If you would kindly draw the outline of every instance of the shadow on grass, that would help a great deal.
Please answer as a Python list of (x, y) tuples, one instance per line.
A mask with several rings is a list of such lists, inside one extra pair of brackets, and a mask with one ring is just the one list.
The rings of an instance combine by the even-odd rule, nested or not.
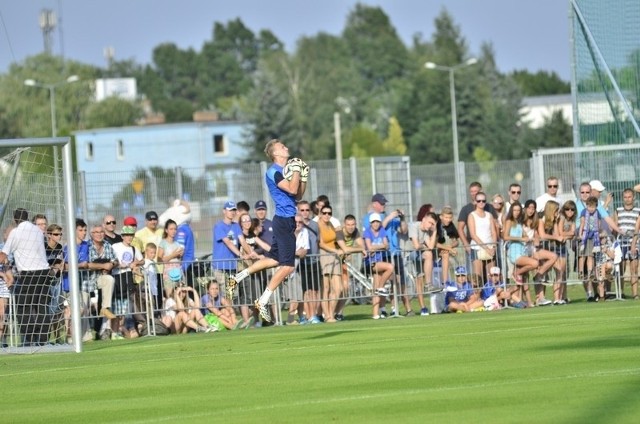
[(310, 340), (317, 339), (321, 339), (339, 336), (344, 334), (360, 332), (357, 330), (339, 330), (337, 331), (326, 332), (308, 337), (306, 338)]
[(617, 336), (605, 337), (601, 337), (575, 342), (559, 343), (549, 344), (545, 346), (542, 346), (538, 349), (543, 350), (556, 351), (560, 349), (569, 350), (583, 349), (586, 350), (602, 349), (621, 348), (637, 348), (640, 344), (640, 336), (636, 335), (629, 335), (623, 336), (615, 335)]

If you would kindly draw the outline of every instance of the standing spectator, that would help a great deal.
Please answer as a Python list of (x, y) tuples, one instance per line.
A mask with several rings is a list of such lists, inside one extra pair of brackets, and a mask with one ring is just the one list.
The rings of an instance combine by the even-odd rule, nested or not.
[(309, 250), (306, 255), (300, 262), (300, 271), (302, 279), (302, 284), (305, 314), (310, 323), (321, 323), (317, 312), (321, 309), (319, 291), (322, 278), (322, 272), (320, 268), (319, 255), (319, 230), (318, 223), (312, 219), (313, 214), (311, 209), (311, 205), (307, 200), (302, 200), (297, 204), (298, 211), (303, 221), (303, 225), (307, 232), (309, 239)]
[[(256, 253), (256, 248), (261, 245), (263, 249), (269, 247), (257, 236), (261, 230), (260, 221), (256, 218), (251, 218), (247, 212), (243, 212), (240, 216), (238, 220), (240, 224), (243, 236), (248, 249), (248, 251), (243, 244), (240, 247), (241, 256), (245, 259), (238, 261), (237, 271), (241, 271), (250, 266), (257, 260), (264, 257)], [(259, 292), (258, 284), (254, 274), (238, 284), (238, 298), (243, 323), (242, 327), (246, 329), (250, 328), (258, 317), (258, 313), (250, 306)]]
[[(117, 223), (115, 217), (109, 214), (103, 218), (103, 226), (105, 233), (105, 240), (109, 242), (112, 246), (117, 243), (122, 242), (122, 237), (115, 232), (116, 224)], [(125, 223), (124, 225), (129, 225)]]
[[(76, 219), (74, 235), (76, 240), (77, 252), (77, 265), (79, 273), (80, 288), (87, 287), (90, 275), (89, 270), (89, 244), (87, 240), (87, 225), (83, 219)], [(69, 293), (71, 289), (68, 271), (68, 260), (69, 256), (68, 251), (68, 244), (63, 247), (63, 255), (65, 263), (65, 271), (63, 274), (62, 285), (63, 295), (66, 300), (66, 304), (64, 314), (68, 340), (71, 335), (71, 310), (69, 306), (70, 298)], [(101, 314), (112, 318), (116, 317), (110, 310), (107, 309)], [(93, 340), (93, 336), (90, 331), (83, 334), (87, 337), (85, 341)], [(88, 307), (81, 309), (81, 315), (88, 315)], [(83, 296), (83, 305), (85, 304)], [(87, 303), (89, 298), (87, 297)]]
[(430, 212), (424, 215), (421, 220), (415, 223), (409, 227), (409, 237), (416, 251), (415, 262), (415, 266), (417, 273), (416, 283), (418, 292), (417, 295), (421, 310), (421, 316), (428, 316), (429, 312), (424, 302), (424, 295), (425, 287), (429, 290), (433, 289), (432, 279), (433, 271), (434, 253), (437, 246), (437, 214)]
[[(255, 251), (258, 255), (264, 256), (271, 248), (273, 241), (273, 222), (267, 218), (267, 203), (263, 200), (259, 200), (255, 203), (254, 208), (256, 217), (260, 222), (261, 230), (256, 232), (256, 234), (263, 242), (256, 246)], [(254, 276), (259, 286), (259, 292), (264, 291), (268, 283), (272, 269), (267, 270), (263, 270), (254, 274)], [(272, 304), (272, 311), (275, 315), (275, 305)], [(266, 245), (267, 247), (262, 247)]]
[[(301, 280), (299, 269), (300, 260), (305, 257), (309, 249), (309, 239), (308, 232), (304, 225), (302, 217), (298, 214), (295, 218), (296, 222), (296, 253), (295, 270), (284, 283), (286, 296), (289, 302), (289, 311), (287, 319), (287, 325), (299, 324), (306, 324), (306, 319), (304, 315), (304, 307)], [(298, 313), (298, 321), (295, 321), (295, 314)]]
[[(115, 293), (116, 293), (116, 313), (119, 315), (118, 330), (115, 335), (116, 340), (123, 334), (139, 334), (143, 331), (145, 319), (140, 313), (144, 310), (142, 306), (142, 299), (140, 287), (134, 283), (134, 277), (133, 270), (144, 264), (142, 252), (130, 244), (136, 232), (133, 227), (124, 226), (121, 232), (123, 240), (122, 242), (114, 244), (112, 248), (117, 260), (117, 265), (113, 269)], [(136, 326), (135, 332), (126, 331), (125, 324), (126, 315), (133, 312), (135, 314)]]
[(159, 246), (162, 237), (163, 231), (158, 225), (158, 214), (154, 211), (148, 211), (145, 215), (145, 227), (135, 232), (134, 245), (141, 252), (145, 250), (146, 244), (151, 242)]
[(56, 224), (52, 224), (47, 227), (46, 234), (46, 239), (45, 250), (48, 262), (53, 275), (59, 277), (64, 268), (64, 258), (63, 247), (60, 243), (62, 236), (62, 227)]
[(557, 177), (552, 176), (546, 179), (546, 183), (547, 191), (536, 199), (537, 211), (539, 213), (543, 213), (546, 203), (551, 200), (557, 202), (560, 206), (562, 203), (561, 199), (558, 197), (559, 185), (559, 181)]
[(511, 206), (515, 203), (520, 203), (520, 199), (522, 191), (521, 185), (517, 183), (512, 183), (509, 187), (508, 196), (509, 194), (509, 199), (505, 203), (504, 209), (503, 222)]
[[(150, 243), (154, 243), (158, 247), (162, 238), (163, 230), (158, 227), (159, 222), (157, 213), (154, 211), (148, 211), (145, 215), (145, 227), (136, 231), (132, 244), (137, 249), (141, 252), (144, 252), (147, 244)], [(156, 309), (160, 309), (160, 306), (163, 305), (162, 292), (162, 275), (163, 271), (162, 266), (158, 264), (157, 269), (158, 273), (157, 282), (158, 286), (155, 291), (158, 293), (155, 300)], [(158, 258), (156, 257), (156, 263), (158, 262)]]
[(485, 209), (487, 198), (485, 192), (478, 192), (475, 201), (475, 210), (470, 213), (467, 224), (469, 228), (470, 244), (475, 251), (473, 263), (474, 273), (481, 276), (483, 280), (486, 278), (487, 270), (494, 265), (496, 250), (497, 234), (495, 220), (492, 214), (488, 213)]
[(324, 321), (328, 323), (336, 322), (335, 316), (335, 308), (341, 293), (342, 283), (342, 259), (345, 253), (342, 248), (338, 245), (338, 234), (342, 240), (342, 234), (337, 231), (330, 222), (332, 215), (332, 207), (326, 202), (320, 211), (319, 232), (319, 242), (322, 253), (320, 260), (323, 277), (322, 308), (324, 316)]
[[(94, 225), (91, 230), (91, 241), (89, 244), (89, 256), (88, 269), (92, 271), (88, 280), (83, 282), (82, 290), (83, 302), (86, 313), (90, 315), (90, 310), (93, 304), (97, 305), (97, 289), (102, 289), (102, 308), (99, 314), (104, 316), (103, 322), (99, 332), (100, 337), (106, 339), (107, 331), (111, 328), (106, 320), (112, 320), (112, 325), (117, 324), (116, 317), (111, 310), (113, 299), (114, 284), (115, 280), (111, 274), (113, 269), (118, 266), (118, 262), (116, 256), (110, 243), (104, 241), (104, 231), (102, 225)], [(90, 330), (83, 335), (83, 341), (88, 341), (92, 339)]]
[[(475, 257), (476, 250), (471, 249), (470, 242), (470, 236), (467, 228), (468, 224), (469, 216), (476, 208), (475, 202), (476, 196), (482, 189), (481, 183), (474, 181), (469, 186), (469, 194), (471, 202), (462, 207), (459, 213), (457, 221), (458, 221), (458, 232), (461, 242), (466, 254), (466, 261), (470, 267), (473, 262), (477, 260), (476, 255)], [(484, 208), (485, 211), (490, 213), (495, 217), (495, 211), (490, 203), (485, 203)]]
[(0, 263), (0, 347), (3, 348), (9, 347), (5, 339), (5, 314), (6, 306), (8, 306), (11, 295), (10, 289), (14, 282), (13, 274), (11, 270), (11, 266)]
[[(576, 224), (576, 205), (573, 200), (569, 200), (564, 203), (560, 214), (559, 231), (563, 238), (564, 244), (565, 256), (558, 259), (562, 264), (558, 267), (562, 269), (561, 281), (566, 281), (568, 273), (567, 257), (568, 251), (568, 247), (574, 252), (576, 252), (575, 246)], [(566, 303), (570, 303), (567, 294), (567, 285), (563, 284), (561, 287), (562, 291), (561, 299)]]
[(46, 230), (48, 225), (48, 221), (46, 216), (43, 214), (35, 214), (32, 220), (33, 224), (37, 226), (44, 233), (42, 234), (46, 234)]
[(20, 332), (24, 337), (24, 345), (43, 345), (47, 343), (49, 332), (50, 316), (48, 308), (50, 301), (50, 291), (52, 281), (49, 277), (49, 267), (46, 256), (43, 230), (28, 221), (28, 212), (22, 208), (14, 210), (13, 218), (16, 226), (10, 233), (0, 253), (0, 263), (7, 265), (9, 255), (13, 255), (18, 274), (16, 286), (14, 292), (15, 296), (17, 320), (20, 326)]
[(177, 225), (172, 219), (168, 219), (165, 224), (164, 228), (163, 237), (158, 246), (157, 255), (158, 262), (163, 264), (163, 287), (165, 292), (165, 296), (168, 296), (167, 289), (171, 284), (168, 274), (171, 269), (177, 269), (182, 273), (182, 265), (181, 260), (184, 253), (184, 246), (178, 243), (175, 239), (177, 231)]
[(386, 298), (389, 294), (389, 290), (385, 287), (386, 283), (394, 278), (394, 269), (393, 265), (389, 260), (388, 251), (389, 245), (385, 229), (382, 226), (382, 217), (377, 213), (372, 213), (368, 215), (370, 227), (365, 230), (363, 234), (367, 256), (365, 257), (364, 264), (365, 270), (369, 271), (373, 276), (374, 280), (374, 295), (372, 299), (373, 307), (373, 319), (385, 318), (386, 314), (382, 313), (385, 304)]
[(542, 248), (539, 230), (539, 216), (536, 211), (537, 203), (533, 200), (529, 199), (525, 203), (523, 223), (523, 230), (527, 237), (533, 240), (534, 251), (532, 257), (538, 261), (539, 267), (534, 279), (536, 294), (536, 305), (541, 306), (550, 305), (552, 302), (544, 297), (544, 286), (542, 283), (544, 276), (554, 264), (557, 258), (554, 253)]
[(459, 237), (457, 229), (453, 221), (453, 209), (449, 206), (444, 206), (439, 216), (438, 229), (438, 238), (437, 243), (438, 251), (438, 256), (441, 261), (442, 281), (450, 280), (452, 273), (451, 271), (457, 267), (457, 260), (459, 241)]
[(640, 208), (635, 205), (634, 201), (635, 193), (630, 187), (623, 190), (623, 205), (617, 208), (614, 215), (614, 219), (620, 230), (620, 244), (622, 251), (622, 258), (620, 274), (620, 292), (624, 297), (624, 276), (627, 269), (629, 270), (630, 279), (630, 283), (632, 290), (632, 296), (637, 296), (637, 259), (638, 253), (637, 249), (632, 249), (634, 235), (639, 222), (640, 212)]
[(527, 306), (533, 306), (530, 294), (526, 280), (529, 272), (538, 268), (538, 261), (533, 258), (533, 233), (526, 233), (523, 224), (524, 216), (522, 206), (517, 202), (512, 205), (505, 219), (503, 235), (504, 240), (508, 243), (507, 255), (512, 266), (512, 275), (516, 285), (514, 292), (520, 300), (526, 299)]
[[(567, 282), (562, 280), (563, 271), (563, 267), (566, 267), (566, 246), (563, 245), (564, 241), (564, 237), (560, 234), (560, 211), (559, 204), (553, 200), (549, 200), (546, 204), (542, 216), (539, 221), (538, 229), (538, 233), (542, 243), (543, 250), (556, 255), (553, 266), (555, 270), (555, 280), (553, 288), (554, 292), (554, 304), (558, 305), (565, 303), (562, 296), (563, 292), (562, 287)], [(543, 294), (545, 291), (545, 287), (543, 284), (542, 288)], [(540, 254), (541, 250), (537, 252)]]
[(345, 246), (344, 249), (346, 254), (343, 260), (342, 269), (342, 288), (343, 296), (341, 296), (336, 306), (336, 320), (340, 321), (344, 320), (344, 308), (349, 298), (349, 278), (347, 264), (346, 266), (347, 261), (352, 261), (353, 257), (352, 255), (356, 253), (362, 254), (365, 251), (364, 242), (358, 229), (356, 219), (354, 215), (349, 214), (345, 216), (342, 232)]
[[(223, 219), (217, 222), (213, 229), (213, 257), (212, 268), (214, 271), (214, 278), (218, 281), (226, 281), (231, 276), (235, 274), (239, 259), (250, 259), (249, 255), (243, 255), (240, 250), (241, 246), (249, 253), (250, 247), (246, 244), (242, 230), (238, 224), (233, 221), (237, 212), (236, 202), (228, 201), (224, 204), (223, 211)], [(233, 299), (233, 288), (227, 292), (227, 296), (231, 301)]]

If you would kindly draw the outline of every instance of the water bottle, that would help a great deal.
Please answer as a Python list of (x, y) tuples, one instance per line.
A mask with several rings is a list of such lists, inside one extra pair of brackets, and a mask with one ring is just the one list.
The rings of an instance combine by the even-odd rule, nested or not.
[(433, 268), (432, 279), (432, 283), (434, 288), (438, 289), (443, 287), (442, 274), (442, 268), (439, 266)]

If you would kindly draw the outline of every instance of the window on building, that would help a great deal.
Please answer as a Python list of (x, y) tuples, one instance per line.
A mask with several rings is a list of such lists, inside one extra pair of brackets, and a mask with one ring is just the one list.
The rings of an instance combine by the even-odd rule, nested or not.
[(225, 147), (224, 136), (221, 134), (214, 134), (213, 137), (213, 152), (218, 154), (225, 153)]
[(94, 159), (94, 153), (93, 142), (89, 142), (91, 141), (85, 143), (86, 150), (85, 154), (86, 160), (91, 161)]
[(118, 140), (117, 143), (117, 149), (116, 154), (117, 160), (124, 160), (124, 145), (122, 140)]

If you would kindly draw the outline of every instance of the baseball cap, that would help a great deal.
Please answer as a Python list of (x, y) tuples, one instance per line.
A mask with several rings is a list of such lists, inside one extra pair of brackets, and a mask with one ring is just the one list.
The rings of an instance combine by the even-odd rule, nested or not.
[(134, 235), (136, 231), (135, 227), (127, 225), (126, 225), (122, 227), (121, 235)]
[(267, 209), (267, 205), (265, 201), (264, 200), (260, 200), (255, 203), (254, 208), (255, 210), (262, 209)]
[(124, 219), (123, 224), (126, 226), (137, 226), (137, 222), (136, 218), (132, 216), (129, 216)]
[(463, 266), (459, 266), (455, 268), (455, 274), (458, 275), (467, 275), (467, 271), (465, 267)]
[(157, 220), (158, 218), (158, 216), (156, 212), (154, 211), (148, 211), (147, 213), (146, 211), (145, 218), (147, 220)]
[(226, 203), (225, 201), (224, 208), (226, 210), (237, 210), (237, 207), (235, 202), (231, 201), (227, 201)]
[(380, 223), (382, 220), (380, 214), (376, 213), (371, 213), (369, 217), (369, 223), (371, 223), (375, 221), (379, 221)]
[(383, 205), (384, 205), (389, 202), (388, 201), (383, 194), (377, 193), (372, 196), (371, 202), (377, 202)]
[(596, 190), (600, 192), (605, 191), (606, 189), (603, 184), (600, 180), (591, 180), (589, 184), (591, 188), (591, 189)]
[(501, 269), (499, 267), (495, 267), (495, 266), (490, 268), (489, 273), (491, 275), (499, 275), (501, 273)]
[(182, 273), (180, 268), (174, 268), (170, 270), (169, 269), (168, 275), (169, 279), (174, 282), (179, 282), (182, 278)]

